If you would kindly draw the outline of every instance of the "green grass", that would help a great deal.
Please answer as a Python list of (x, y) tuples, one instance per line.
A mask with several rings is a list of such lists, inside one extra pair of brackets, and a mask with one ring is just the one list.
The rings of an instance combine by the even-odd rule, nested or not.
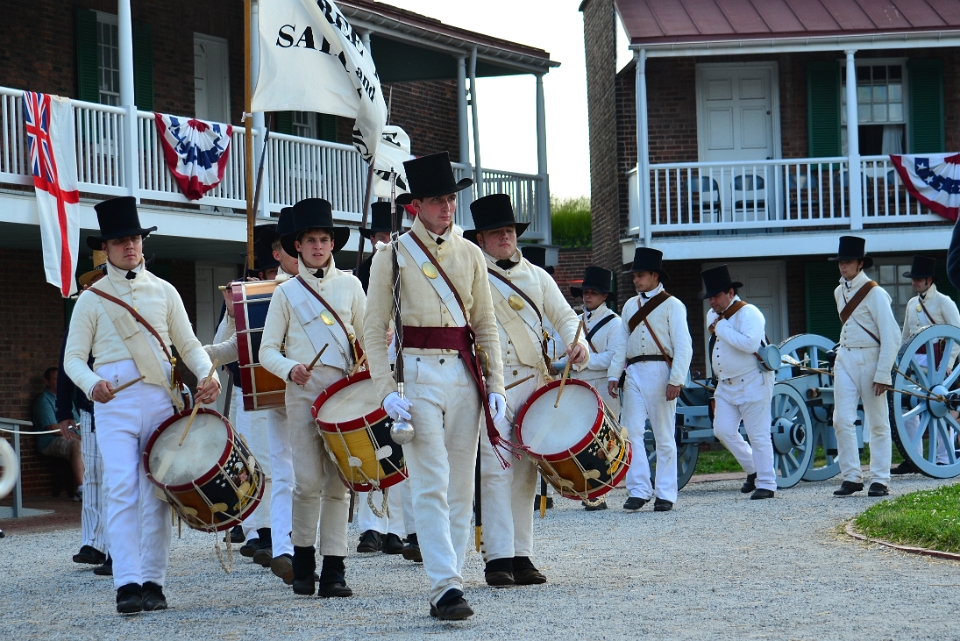
[[(733, 472), (742, 472), (742, 469), (730, 452), (725, 449), (713, 451), (703, 451), (699, 452), (697, 465), (694, 474), (709, 474)], [(826, 464), (822, 448), (817, 448), (814, 465), (819, 468)], [(865, 445), (861, 457), (861, 463), (865, 465), (869, 464), (869, 445)], [(897, 464), (903, 460), (895, 446), (893, 452), (893, 463)]]
[(552, 237), (553, 243), (561, 247), (574, 248), (586, 248), (592, 246), (591, 216), (589, 197), (584, 197), (560, 199), (551, 197)]
[(857, 530), (865, 535), (901, 544), (928, 548), (951, 552), (960, 553), (960, 483), (929, 490), (923, 490), (878, 503), (856, 518), (855, 523)]

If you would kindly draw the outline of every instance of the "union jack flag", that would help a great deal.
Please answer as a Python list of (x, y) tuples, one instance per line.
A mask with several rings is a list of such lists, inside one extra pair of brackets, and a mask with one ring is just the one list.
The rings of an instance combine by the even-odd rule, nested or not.
[(79, 201), (72, 105), (68, 99), (32, 92), (23, 92), (24, 121), (29, 147), (30, 162), (37, 199), (45, 269), (47, 281), (61, 289), (61, 294), (66, 297), (76, 292), (77, 287), (74, 279), (79, 241)]

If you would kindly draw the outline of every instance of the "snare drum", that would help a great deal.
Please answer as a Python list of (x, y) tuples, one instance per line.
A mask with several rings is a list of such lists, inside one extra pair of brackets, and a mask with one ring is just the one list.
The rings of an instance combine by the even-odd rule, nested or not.
[(241, 387), (244, 409), (248, 411), (278, 407), (284, 407), (286, 383), (278, 377), (266, 370), (259, 362), (259, 353), (262, 334), (270, 301), (274, 291), (279, 284), (275, 281), (236, 283), (232, 284), (233, 301), (240, 369)]
[(225, 530), (241, 523), (257, 506), (264, 491), (264, 476), (259, 464), (252, 455), (243, 439), (232, 427), (225, 417), (212, 410), (200, 409), (182, 446), (178, 445), (190, 418), (190, 411), (179, 412), (162, 423), (150, 437), (143, 454), (143, 463), (147, 476), (157, 487), (162, 499), (170, 503), (181, 518), (191, 528), (204, 531), (216, 531)]
[(359, 493), (385, 489), (406, 479), (406, 470), (401, 446), (391, 441), (390, 430), (393, 422), (375, 399), (379, 397), (369, 371), (362, 371), (353, 376), (337, 381), (318, 396), (311, 409), (329, 455), (336, 465), (344, 483)]
[(547, 481), (562, 495), (568, 498), (582, 500), (595, 499), (607, 493), (623, 480), (630, 465), (632, 456), (631, 444), (621, 435), (621, 428), (594, 388), (582, 380), (567, 379), (558, 408), (554, 408), (560, 381), (553, 381), (534, 392), (518, 413), (516, 424), (517, 440), (525, 447)]

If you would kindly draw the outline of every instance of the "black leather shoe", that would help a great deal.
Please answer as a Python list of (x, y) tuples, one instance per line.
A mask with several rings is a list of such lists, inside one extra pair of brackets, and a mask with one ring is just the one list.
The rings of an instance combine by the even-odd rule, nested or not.
[(896, 467), (891, 469), (890, 473), (893, 475), (902, 475), (907, 474), (918, 473), (918, 469), (916, 467), (912, 462), (908, 460), (904, 460)]
[(430, 612), (431, 616), (440, 620), (462, 620), (472, 616), (474, 612), (463, 597), (463, 593), (459, 590), (455, 589), (450, 589), (440, 599), (436, 605), (431, 605)]
[(89, 545), (83, 545), (77, 554), (73, 555), (73, 562), (83, 564), (101, 565), (105, 562), (106, 557), (103, 553)]
[[(535, 495), (534, 504), (534, 511), (539, 511), (541, 502), (541, 495)], [(554, 505), (553, 497), (548, 496), (546, 499), (546, 509), (553, 509)]]
[(753, 491), (757, 488), (755, 484), (757, 475), (758, 474), (754, 473), (748, 475), (745, 481), (740, 488), (740, 492), (745, 494)]
[(624, 511), (632, 512), (640, 510), (648, 501), (648, 499), (643, 499), (638, 497), (634, 497), (630, 496), (624, 504), (623, 507)]
[(264, 567), (269, 567), (273, 557), (272, 548), (272, 539), (271, 528), (260, 528), (257, 530), (259, 538), (257, 548), (252, 556), (254, 562)]
[(422, 562), (422, 554), (418, 542), (416, 533), (407, 535), (407, 542), (403, 548), (402, 555), (404, 559), (415, 562)]
[(665, 499), (657, 498), (654, 503), (654, 511), (659, 512), (663, 512), (672, 510), (673, 503)]
[(493, 587), (500, 587), (515, 585), (515, 578), (513, 573), (514, 567), (512, 558), (503, 558), (490, 561), (485, 564), (485, 579), (487, 584)]
[(294, 554), (292, 560), (293, 579), (292, 584), (294, 593), (301, 595), (313, 595), (316, 591), (316, 584), (317, 578), (315, 574), (316, 568), (316, 555), (314, 547), (302, 547), (294, 546)]
[(336, 582), (338, 583), (320, 584), (318, 593), (320, 597), (329, 598), (336, 598), (349, 597), (353, 595), (353, 591), (344, 583)]
[(100, 576), (113, 576), (112, 562), (112, 558), (108, 556), (105, 562), (101, 565), (93, 569), (94, 574)]
[(533, 564), (528, 557), (513, 557), (513, 574), (515, 585), (533, 585), (546, 583), (547, 579)]
[(285, 584), (290, 585), (293, 583), (293, 571), (292, 556), (287, 554), (283, 554), (272, 559), (270, 565), (271, 571), (278, 577), (282, 579)]
[(843, 481), (840, 488), (833, 493), (836, 496), (845, 497), (850, 496), (857, 492), (862, 491), (864, 487), (862, 483)]
[(389, 532), (383, 540), (382, 550), (385, 554), (394, 555), (402, 554), (405, 545), (398, 535)]
[(117, 589), (117, 613), (128, 614), (137, 613), (143, 611), (142, 592), (141, 584), (132, 583), (122, 586)]
[(889, 494), (888, 487), (878, 482), (873, 482), (869, 487), (868, 492), (868, 496), (873, 497), (877, 497), (888, 496)]
[(382, 541), (381, 534), (373, 530), (367, 530), (360, 536), (360, 542), (357, 547), (357, 553), (375, 553), (381, 551), (382, 547)]
[(765, 489), (759, 488), (761, 489), (756, 489), (749, 499), (753, 500), (757, 500), (770, 499), (775, 497), (775, 492), (771, 490)]
[(241, 525), (237, 525), (232, 528), (229, 531), (224, 537), (224, 543), (231, 543), (236, 544), (244, 542), (244, 537)]
[(248, 540), (241, 546), (239, 550), (241, 555), (248, 558), (252, 558), (256, 551), (259, 547), (260, 542), (258, 538), (253, 538)]
[(601, 497), (597, 503), (587, 503), (586, 501), (582, 501), (585, 511), (600, 511), (608, 509), (605, 497)]
[(142, 589), (142, 600), (143, 610), (148, 611), (163, 610), (167, 609), (167, 602), (162, 591), (162, 586), (152, 582), (145, 582)]

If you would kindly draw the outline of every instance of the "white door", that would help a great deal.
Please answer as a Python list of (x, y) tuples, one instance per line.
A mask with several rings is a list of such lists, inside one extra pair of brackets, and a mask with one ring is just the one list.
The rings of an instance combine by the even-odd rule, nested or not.
[[(237, 267), (230, 266), (197, 264), (195, 268), (196, 302), (196, 334), (202, 345), (207, 345), (213, 342), (223, 306), (224, 300), (219, 286), (223, 285), (235, 278)], [(222, 411), (224, 397), (217, 400), (218, 411)], [(226, 381), (225, 374), (221, 371), (221, 380), (226, 390)]]
[(230, 123), (229, 70), (228, 46), (226, 40), (194, 33), (195, 99), (195, 116), (199, 119), (222, 123)]
[[(745, 285), (738, 291), (741, 299), (758, 307), (763, 314), (766, 322), (765, 327), (766, 336), (772, 344), (777, 344), (788, 337), (787, 309), (785, 263), (781, 261), (727, 263), (731, 278)], [(705, 270), (723, 263), (705, 263), (701, 269)], [(709, 309), (709, 303), (705, 300), (704, 311), (704, 319)], [(705, 331), (705, 350), (710, 333)]]

